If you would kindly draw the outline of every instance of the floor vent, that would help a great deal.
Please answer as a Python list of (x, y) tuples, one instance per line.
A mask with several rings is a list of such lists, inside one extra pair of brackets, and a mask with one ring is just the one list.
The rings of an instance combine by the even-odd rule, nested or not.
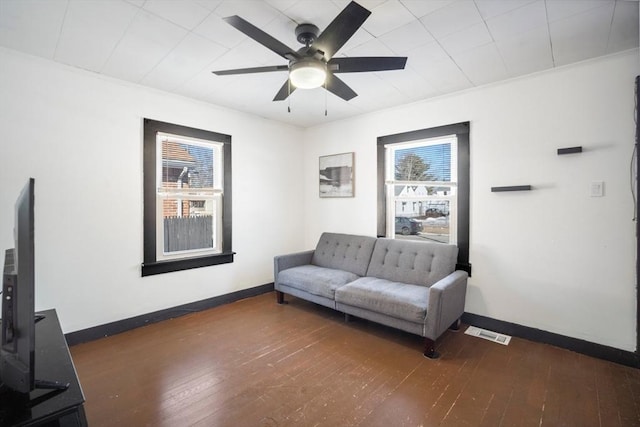
[(471, 335), (491, 341), (504, 345), (508, 345), (512, 336), (510, 336), (483, 329), (472, 326), (469, 326), (465, 332), (465, 334)]

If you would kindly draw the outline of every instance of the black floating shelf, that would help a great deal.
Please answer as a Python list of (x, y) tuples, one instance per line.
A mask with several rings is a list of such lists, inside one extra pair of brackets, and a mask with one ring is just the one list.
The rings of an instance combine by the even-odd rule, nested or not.
[(560, 155), (570, 154), (577, 153), (581, 153), (582, 151), (582, 146), (575, 146), (577, 147), (573, 147), (561, 148), (557, 149), (557, 154)]
[(509, 186), (491, 187), (491, 192), (499, 192), (518, 191), (528, 191), (532, 189), (531, 185), (520, 185), (518, 186)]

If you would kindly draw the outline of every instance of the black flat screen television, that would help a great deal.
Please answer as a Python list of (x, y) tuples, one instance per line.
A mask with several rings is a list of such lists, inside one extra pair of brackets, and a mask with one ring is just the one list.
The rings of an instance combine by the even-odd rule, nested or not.
[(0, 359), (0, 380), (5, 388), (26, 394), (35, 388), (34, 368), (35, 332), (34, 283), (34, 179), (30, 178), (18, 197), (15, 206), (15, 217), (14, 230), (15, 248), (6, 250), (3, 275), (2, 311)]
[(69, 386), (69, 382), (35, 378), (36, 342), (36, 323), (45, 316), (35, 312), (34, 206), (34, 181), (31, 177), (20, 193), (15, 204), (14, 239), (14, 248), (6, 250), (3, 274), (2, 299), (2, 318), (0, 322), (1, 335), (0, 348), (0, 393), (9, 392), (25, 395), (35, 389), (66, 390)]

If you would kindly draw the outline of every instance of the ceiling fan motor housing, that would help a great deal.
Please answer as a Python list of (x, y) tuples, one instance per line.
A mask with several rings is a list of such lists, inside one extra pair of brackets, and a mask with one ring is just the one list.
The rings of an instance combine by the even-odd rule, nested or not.
[(304, 23), (297, 26), (295, 30), (297, 41), (304, 45), (308, 47), (317, 39), (319, 32), (319, 28), (312, 24)]

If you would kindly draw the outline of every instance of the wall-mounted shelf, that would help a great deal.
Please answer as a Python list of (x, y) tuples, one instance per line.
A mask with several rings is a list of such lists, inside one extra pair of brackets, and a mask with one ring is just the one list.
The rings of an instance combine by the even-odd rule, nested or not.
[(509, 186), (491, 187), (491, 192), (500, 192), (519, 191), (529, 191), (532, 189), (531, 185), (520, 185), (518, 186)]
[(560, 155), (570, 154), (577, 153), (581, 153), (582, 151), (582, 146), (577, 146), (573, 147), (561, 148), (557, 149), (557, 154)]

